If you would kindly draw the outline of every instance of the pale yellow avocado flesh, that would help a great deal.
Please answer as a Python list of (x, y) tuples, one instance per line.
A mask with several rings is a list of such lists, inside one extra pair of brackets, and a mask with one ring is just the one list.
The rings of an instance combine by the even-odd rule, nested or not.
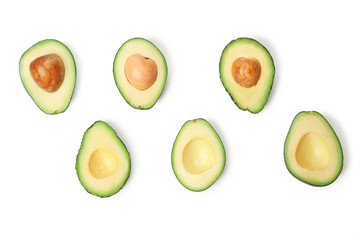
[(174, 172), (179, 181), (187, 188), (194, 191), (201, 191), (206, 189), (214, 183), (220, 175), (225, 165), (225, 151), (222, 143), (219, 137), (215, 131), (205, 119), (197, 119), (186, 122), (180, 131), (174, 143), (172, 154), (172, 164)]
[(318, 112), (300, 112), (294, 120), (289, 131), (285, 144), (285, 149), (284, 151), (286, 164), (290, 172), (296, 177), (303, 181), (313, 185), (327, 185), (336, 179), (342, 168), (342, 150), (337, 137), (333, 130), (326, 120)]
[(120, 190), (125, 183), (129, 175), (130, 169), (130, 156), (125, 146), (117, 136), (115, 132), (105, 122), (98, 121), (87, 130), (84, 135), (81, 147), (78, 154), (76, 168), (80, 181), (86, 190), (91, 193), (102, 197), (109, 196)]

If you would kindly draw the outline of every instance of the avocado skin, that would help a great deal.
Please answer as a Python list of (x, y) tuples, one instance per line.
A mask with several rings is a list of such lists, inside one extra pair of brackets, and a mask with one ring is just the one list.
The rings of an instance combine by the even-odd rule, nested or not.
[(121, 51), (123, 47), (124, 46), (129, 42), (138, 40), (147, 42), (155, 48), (160, 53), (160, 57), (161, 55), (166, 67), (163, 69), (165, 76), (164, 82), (163, 82), (159, 96), (152, 102), (149, 104), (145, 106), (141, 105), (136, 105), (129, 101), (126, 95), (123, 91), (119, 85), (116, 80), (116, 77), (114, 77), (115, 83), (118, 89), (118, 90), (124, 99), (132, 108), (142, 110), (148, 110), (152, 108), (156, 103), (160, 97), (165, 86), (167, 81), (167, 76), (168, 72), (166, 59), (158, 47), (150, 41), (144, 38), (139, 37), (135, 37), (130, 39), (123, 43), (116, 53), (113, 63), (113, 75), (116, 76), (115, 69), (116, 68), (115, 61), (118, 55)]
[[(83, 135), (83, 136), (80, 147), (78, 151), (77, 157), (76, 159), (75, 170), (77, 174), (79, 181), (85, 190), (92, 195), (102, 198), (106, 198), (114, 195), (120, 191), (126, 184), (130, 176), (131, 172), (131, 164), (129, 164), (129, 171), (128, 176), (125, 181), (123, 185), (118, 189), (110, 194), (100, 194), (93, 192), (89, 191), (87, 187), (85, 186), (84, 185), (79, 174), (79, 172), (80, 166), (79, 168), (80, 161), (79, 161), (81, 150), (83, 147), (84, 142), (84, 138), (86, 138), (86, 133), (95, 125), (100, 123), (105, 125), (110, 128), (123, 145), (126, 151), (128, 152), (128, 151), (125, 144), (123, 142), (118, 136), (113, 128), (105, 122), (100, 120), (96, 121), (89, 127), (87, 129)], [(131, 159), (129, 154), (129, 163), (131, 163)]]
[[(171, 156), (172, 161), (171, 162), (173, 171), (178, 181), (186, 188), (194, 192), (200, 192), (205, 190), (211, 187), (218, 179), (222, 173), (225, 167), (226, 163), (226, 154), (224, 146), (222, 141), (220, 137), (217, 133), (215, 129), (212, 127), (208, 121), (202, 118), (196, 118), (198, 119), (189, 120), (185, 122), (179, 131), (173, 145)], [(221, 144), (223, 151), (222, 150), (224, 160), (221, 169), (218, 174), (214, 177), (215, 181), (209, 182), (211, 183), (204, 188), (200, 189), (195, 189), (183, 183), (180, 177), (175, 170), (174, 165), (174, 148), (177, 143), (178, 136), (187, 125), (198, 121), (200, 121), (206, 124), (211, 130), (215, 135), (220, 144)]]
[[(343, 157), (344, 159), (341, 143), (336, 133), (330, 124), (323, 115), (316, 111), (301, 111), (296, 115), (291, 124), (288, 132), (286, 138), (284, 145), (284, 158), (286, 167), (288, 170), (294, 177), (302, 182), (315, 187), (322, 187), (327, 186), (334, 182), (340, 175), (342, 171), (343, 167)], [(334, 177), (330, 180), (326, 182), (311, 182), (306, 180), (306, 179), (299, 175), (294, 173), (290, 167), (288, 165), (288, 161), (286, 152), (289, 138), (293, 124), (296, 123), (297, 119), (303, 115), (307, 115), (305, 114), (310, 114), (315, 115), (323, 120), (323, 121), (326, 125), (331, 131), (335, 137), (337, 143), (339, 147), (340, 152), (341, 164), (337, 172)]]
[[(73, 89), (67, 104), (61, 109), (53, 111), (54, 112), (47, 111), (44, 109), (42, 107), (36, 100), (28, 90), (28, 88), (24, 87), (26, 91), (38, 108), (43, 112), (49, 115), (52, 115), (62, 113), (66, 111), (70, 104), (72, 100), (74, 91), (76, 87), (76, 82), (77, 72), (75, 60), (73, 55), (69, 48), (66, 45), (59, 41), (55, 39), (45, 39), (36, 43), (26, 50), (22, 55), (19, 61), (19, 72), (21, 72), (20, 69), (20, 63), (23, 58), (28, 52), (32, 50), (33, 47), (37, 47), (41, 46), (50, 41), (55, 42), (58, 44), (63, 46), (68, 52), (71, 56), (73, 61), (73, 65), (72, 65), (74, 76), (74, 85)], [(25, 78), (24, 80), (20, 73), (20, 77), (22, 81), (24, 86), (25, 86), (24, 84)]]
[(225, 81), (223, 81), (221, 72), (222, 68), (222, 63), (220, 59), (219, 66), (219, 73), (222, 84), (228, 94), (235, 105), (240, 109), (244, 111), (248, 111), (254, 114), (256, 114), (262, 111), (268, 101), (269, 96), (271, 91), (273, 87), (275, 72), (276, 71), (274, 62), (272, 56), (265, 46), (264, 46), (259, 42), (255, 39), (246, 37), (241, 37), (243, 38), (238, 38), (233, 40), (229, 42), (223, 50), (221, 56), (222, 56), (227, 49), (233, 44), (239, 41), (243, 41), (254, 42), (260, 47), (264, 49), (268, 54), (271, 60), (273, 68), (273, 72), (271, 77), (272, 81), (270, 86), (266, 94), (265, 101), (260, 108), (253, 110), (242, 106), (235, 100), (227, 86), (226, 87)]

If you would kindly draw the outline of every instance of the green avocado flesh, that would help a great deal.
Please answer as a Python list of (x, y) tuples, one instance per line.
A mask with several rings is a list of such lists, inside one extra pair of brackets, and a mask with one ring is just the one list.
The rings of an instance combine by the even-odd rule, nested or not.
[(303, 182), (316, 186), (325, 186), (335, 181), (341, 172), (343, 164), (343, 152), (338, 137), (328, 122), (320, 113), (312, 111), (312, 112), (303, 111), (297, 114), (292, 123), (286, 138), (284, 149), (284, 157), (287, 168), (292, 175)]
[(173, 145), (172, 154), (172, 167), (175, 174), (180, 183), (189, 190), (196, 191), (202, 191), (210, 187), (220, 176), (225, 166), (226, 159), (224, 146), (220, 138), (212, 126), (205, 119), (196, 119), (187, 121), (180, 130)]
[(247, 110), (253, 113), (258, 113), (263, 109), (268, 99), (272, 87), (275, 71), (274, 63), (272, 57), (265, 47), (255, 40), (250, 38), (238, 38), (238, 39), (231, 41), (225, 48), (222, 53), (220, 61), (220, 77), (223, 85), (235, 104), (242, 110)]
[(72, 54), (68, 48), (62, 43), (56, 40), (48, 39), (37, 43), (28, 49), (22, 56), (19, 63), (19, 72), (24, 87), (37, 106), (44, 112), (48, 114), (57, 114), (65, 111), (69, 105), (74, 91), (76, 80), (76, 65)]
[(130, 173), (130, 156), (125, 146), (116, 133), (108, 124), (102, 121), (96, 121), (91, 127), (87, 129), (83, 136), (82, 142), (76, 160), (76, 169), (78, 177), (83, 187), (91, 194), (101, 197), (108, 197), (116, 193), (125, 185)]
[(161, 94), (165, 85), (167, 77), (167, 64), (165, 58), (159, 49), (154, 44), (147, 40), (142, 38), (133, 38), (124, 43), (119, 49), (114, 59), (113, 70), (114, 78), (118, 89), (128, 104), (134, 108), (139, 109), (149, 109), (154, 106)]

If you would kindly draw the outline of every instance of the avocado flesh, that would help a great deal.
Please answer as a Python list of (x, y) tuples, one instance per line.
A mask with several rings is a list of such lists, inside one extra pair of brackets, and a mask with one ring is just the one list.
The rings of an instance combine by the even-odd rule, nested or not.
[(343, 164), (343, 154), (339, 139), (329, 123), (320, 113), (313, 111), (312, 112), (304, 111), (297, 114), (292, 123), (285, 141), (284, 152), (285, 163), (289, 171), (293, 176), (306, 183), (316, 186), (325, 186), (335, 181), (341, 172)]
[[(147, 40), (142, 38), (133, 38), (124, 43), (119, 49), (114, 59), (113, 70), (114, 78), (118, 89), (128, 104), (134, 108), (139, 109), (149, 109), (154, 106), (161, 94), (166, 82), (167, 76), (167, 66), (165, 58), (159, 49), (154, 44)], [(156, 79), (150, 87), (144, 90), (140, 90), (131, 85), (128, 80), (125, 73), (125, 64), (127, 59), (131, 56), (135, 55), (138, 54), (142, 56), (153, 60), (157, 67), (157, 74)]]
[(189, 120), (183, 125), (178, 134), (173, 145), (172, 154), (172, 167), (175, 174), (180, 183), (189, 190), (196, 191), (202, 191), (210, 187), (220, 176), (225, 166), (226, 157), (225, 156), (225, 150), (222, 141), (212, 126), (204, 119)]
[(125, 185), (130, 173), (130, 156), (125, 146), (116, 133), (108, 124), (102, 121), (97, 121), (84, 133), (81, 145), (76, 161), (76, 168), (77, 174), (82, 185), (89, 193), (101, 197), (108, 197), (116, 193)]
[[(235, 104), (242, 110), (247, 110), (253, 113), (258, 113), (263, 109), (268, 99), (272, 86), (275, 72), (275, 68), (273, 60), (270, 54), (266, 48), (254, 39), (248, 38), (238, 38), (238, 39), (231, 41), (225, 48), (222, 53), (220, 61), (220, 77), (223, 85)], [(232, 65), (237, 59), (242, 57), (250, 59), (256, 59), (261, 67), (261, 72), (260, 77), (255, 86), (249, 87), (244, 87), (235, 81), (232, 72)]]
[[(76, 80), (76, 68), (75, 61), (71, 52), (63, 43), (53, 39), (47, 39), (37, 43), (28, 49), (22, 56), (19, 63), (19, 71), (22, 82), (26, 90), (37, 106), (44, 112), (48, 114), (54, 114), (63, 112), (68, 108), (74, 91)], [(48, 92), (37, 85), (30, 71), (30, 66), (33, 61), (38, 58), (47, 55), (57, 55), (63, 62), (65, 71), (62, 84), (60, 86), (55, 92)]]

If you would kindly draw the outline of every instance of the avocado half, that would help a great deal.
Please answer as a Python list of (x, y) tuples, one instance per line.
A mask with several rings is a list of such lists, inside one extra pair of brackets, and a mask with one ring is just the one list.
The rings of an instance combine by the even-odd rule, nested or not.
[(68, 108), (74, 91), (76, 80), (76, 68), (75, 61), (71, 52), (63, 43), (53, 39), (47, 39), (37, 43), (28, 49), (21, 57), (19, 64), (19, 70), (21, 79), (24, 87), (37, 106), (44, 112), (48, 114), (55, 114), (63, 112)]
[(258, 113), (263, 109), (268, 99), (273, 83), (275, 68), (273, 60), (270, 54), (266, 48), (256, 40), (249, 38), (238, 38), (238, 39), (231, 41), (225, 48), (222, 53), (220, 61), (220, 77), (223, 85), (235, 104), (242, 110), (247, 110), (253, 113)]
[(134, 38), (125, 42), (118, 50), (113, 63), (113, 72), (116, 84), (120, 92), (128, 104), (134, 108), (139, 109), (149, 109), (154, 106), (161, 94), (166, 82), (167, 76), (167, 64), (165, 58), (159, 49), (151, 42), (143, 38)]
[(284, 155), (286, 167), (293, 176), (302, 181), (311, 185), (318, 186), (325, 186), (335, 181), (340, 174), (343, 166), (343, 154), (339, 139), (331, 126), (325, 118), (320, 113), (313, 111), (304, 111), (297, 114), (292, 123), (286, 138), (284, 149)]
[(125, 146), (114, 130), (106, 123), (102, 121), (96, 121), (91, 127), (87, 129), (83, 136), (82, 142), (76, 160), (76, 169), (78, 177), (83, 187), (91, 194), (101, 197), (108, 197), (118, 192), (125, 184), (129, 176), (131, 163), (130, 160), (130, 156)]
[(225, 166), (226, 156), (223, 144), (219, 136), (211, 125), (204, 119), (198, 118), (200, 119), (189, 120), (183, 125), (178, 134), (173, 145), (172, 154), (172, 167), (176, 177), (183, 186), (192, 191), (202, 191), (210, 187), (220, 176)]

